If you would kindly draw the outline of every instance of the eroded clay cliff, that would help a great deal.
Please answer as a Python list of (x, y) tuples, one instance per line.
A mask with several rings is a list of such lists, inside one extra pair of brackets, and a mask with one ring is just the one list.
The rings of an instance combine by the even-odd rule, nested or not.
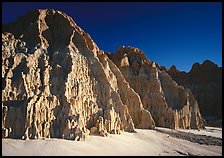
[[(167, 71), (172, 78), (174, 80), (179, 84), (185, 87), (190, 89), (197, 100), (203, 117), (209, 121), (214, 121), (221, 120), (222, 118), (222, 67), (220, 67), (212, 62), (208, 60), (206, 60), (201, 64), (197, 63), (193, 64), (191, 69), (190, 71), (186, 73), (187, 72), (177, 70), (175, 66), (173, 66), (168, 70)], [(215, 123), (219, 126), (221, 126), (221, 121), (219, 124)]]
[(3, 25), (2, 34), (2, 137), (20, 138), (27, 139), (29, 138), (54, 137), (77, 140), (85, 140), (89, 134), (97, 134), (105, 136), (109, 133), (119, 133), (122, 131), (127, 131), (132, 132), (136, 128), (154, 129), (155, 124), (149, 111), (143, 107), (140, 97), (130, 86), (114, 63), (97, 46), (88, 34), (83, 31), (69, 16), (62, 12), (48, 9), (49, 10), (37, 10), (29, 12), (26, 16), (19, 18), (17, 22), (11, 24)]
[(115, 63), (131, 86), (139, 95), (143, 104), (144, 108), (151, 112), (153, 118), (155, 122), (156, 126), (166, 127), (175, 129), (178, 128), (203, 128), (204, 126), (203, 118), (201, 116), (198, 104), (194, 97), (189, 89), (185, 89), (181, 86), (180, 86), (166, 73), (165, 68), (163, 68), (154, 62), (149, 61), (143, 52), (137, 48), (121, 46), (116, 52), (112, 53), (108, 53), (109, 58)]

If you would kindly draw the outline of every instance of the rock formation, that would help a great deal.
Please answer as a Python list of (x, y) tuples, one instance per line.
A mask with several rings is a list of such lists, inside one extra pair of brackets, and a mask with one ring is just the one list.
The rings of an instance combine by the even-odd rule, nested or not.
[(132, 88), (138, 93), (141, 99), (144, 108), (151, 112), (153, 118), (155, 122), (156, 126), (166, 127), (175, 129), (178, 128), (203, 128), (204, 126), (203, 118), (201, 116), (198, 104), (194, 97), (189, 89), (185, 89), (181, 86), (178, 86), (166, 72), (164, 67), (160, 66), (154, 62), (149, 61), (143, 52), (137, 48), (121, 46), (116, 52), (112, 53), (108, 53), (109, 58), (115, 63), (122, 73), (125, 78), (129, 83)]
[(207, 120), (211, 120), (211, 119), (216, 121), (220, 119), (222, 119), (222, 67), (218, 67), (217, 65), (212, 62), (208, 60), (206, 60), (201, 64), (197, 63), (193, 64), (193, 65), (191, 69), (187, 74), (186, 72), (177, 70), (175, 66), (173, 66), (168, 70), (167, 71), (174, 81), (175, 80), (178, 84), (190, 89), (198, 102), (199, 106), (200, 107), (202, 116)]
[(142, 128), (153, 129), (155, 124), (149, 111), (143, 107), (140, 97), (130, 86), (114, 63), (97, 46), (88, 34), (83, 31), (69, 16), (62, 12), (49, 9), (47, 10), (37, 10), (29, 12), (26, 16), (20, 17), (17, 22), (9, 24), (3, 25), (2, 32), (2, 137), (19, 138), (27, 139), (30, 138), (45, 138), (54, 137), (77, 140), (85, 140), (89, 134), (97, 134), (105, 136), (109, 133), (119, 134), (122, 131), (134, 132), (134, 128)]

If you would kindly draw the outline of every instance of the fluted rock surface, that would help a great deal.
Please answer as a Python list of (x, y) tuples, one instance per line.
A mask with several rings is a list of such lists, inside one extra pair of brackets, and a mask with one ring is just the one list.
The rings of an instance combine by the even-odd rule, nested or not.
[(206, 60), (201, 64), (197, 63), (193, 64), (191, 69), (187, 74), (186, 72), (177, 70), (175, 66), (173, 66), (168, 70), (167, 71), (172, 78), (179, 84), (185, 87), (190, 89), (197, 100), (200, 108), (201, 110), (202, 116), (208, 120), (216, 120), (222, 119), (222, 67), (218, 67), (217, 65), (212, 62), (208, 60)]
[(139, 128), (154, 128), (155, 124), (149, 111), (144, 109), (139, 96), (129, 85), (117, 67), (110, 60), (104, 52), (100, 50), (88, 34), (83, 31), (71, 18), (61, 11), (47, 10), (37, 10), (29, 12), (26, 16), (19, 18), (17, 22), (5, 25), (3, 25), (2, 34), (2, 137), (21, 138), (25, 139), (30, 138), (55, 137), (78, 140), (85, 140), (89, 134), (99, 134), (105, 137), (108, 133), (119, 133), (122, 131), (134, 131), (134, 127)]
[(116, 52), (112, 53), (108, 53), (109, 58), (115, 63), (122, 73), (125, 78), (129, 83), (132, 88), (138, 93), (142, 101), (144, 108), (151, 112), (151, 113), (156, 125), (175, 129), (178, 128), (203, 128), (204, 126), (203, 118), (201, 116), (199, 108), (197, 102), (191, 92), (191, 91), (180, 86), (179, 87), (166, 72), (164, 68), (153, 62), (150, 62), (142, 51), (137, 48), (121, 46)]

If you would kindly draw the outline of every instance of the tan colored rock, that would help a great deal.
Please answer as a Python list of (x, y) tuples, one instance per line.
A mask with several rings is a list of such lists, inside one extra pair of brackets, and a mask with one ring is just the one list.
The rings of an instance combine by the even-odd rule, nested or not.
[[(190, 89), (192, 92), (197, 101), (201, 111), (202, 116), (209, 122), (211, 123), (220, 120), (222, 120), (222, 67), (219, 67), (214, 63), (208, 60), (205, 60), (202, 64), (196, 63), (193, 64), (191, 69), (190, 71), (186, 73), (187, 72), (177, 70), (175, 66), (172, 66), (167, 72), (178, 84)], [(218, 126), (222, 126), (221, 121), (219, 121), (220, 123), (215, 125)]]
[(97, 127), (92, 127), (90, 130), (90, 135), (98, 134), (98, 132), (99, 132)]
[[(103, 53), (99, 53), (98, 55), (99, 59), (103, 65), (105, 72), (114, 89), (114, 90), (119, 92), (120, 96), (115, 96), (116, 100), (120, 100), (118, 99), (120, 98), (122, 102), (126, 105), (127, 105), (128, 109), (125, 109), (125, 111), (128, 110), (131, 116), (131, 118), (130, 119), (123, 118), (121, 117), (121, 121), (122, 119), (125, 121), (124, 119), (126, 119), (128, 125), (132, 119), (134, 124), (128, 128), (127, 127), (125, 131), (130, 131), (130, 132), (134, 131), (134, 125), (135, 125), (137, 128), (141, 122), (142, 116), (143, 115), (142, 111), (145, 110), (143, 107), (141, 100), (138, 94), (130, 87), (128, 82), (125, 79), (121, 73), (118, 69), (108, 57), (101, 51)], [(154, 121), (150, 119), (153, 117), (148, 116), (147, 118), (149, 119), (148, 121), (152, 123), (152, 129), (154, 129)], [(144, 126), (144, 124), (142, 124), (141, 127), (142, 128), (148, 128), (147, 124), (145, 127)], [(124, 107), (125, 106), (121, 106), (119, 107), (116, 105), (119, 108), (123, 109)], [(150, 112), (147, 114), (150, 115)]]
[[(47, 9), (49, 10), (37, 10), (29, 12), (26, 16), (20, 18), (16, 23), (3, 25), (2, 42), (2, 108), (2, 130), (5, 131), (4, 137), (29, 139), (50, 138), (60, 138), (76, 140), (86, 140), (91, 131), (98, 131), (99, 135), (106, 136), (108, 132), (118, 134), (122, 131), (134, 132), (134, 128), (141, 124), (141, 127), (148, 128), (152, 128), (155, 126), (145, 126), (140, 120), (146, 120), (152, 123), (153, 121), (149, 112), (142, 112), (144, 109), (139, 96), (129, 85), (117, 67), (110, 60), (104, 52), (100, 50), (88, 34), (83, 31), (69, 16), (62, 12)], [(126, 60), (123, 64), (128, 64)]]
[[(178, 128), (201, 128), (204, 126), (203, 122), (197, 102), (191, 92), (178, 85), (172, 79), (164, 70), (160, 70), (161, 67), (157, 64), (149, 61), (142, 51), (136, 48), (130, 47), (126, 47), (122, 46), (114, 53), (108, 54), (109, 58), (115, 63), (122, 73), (125, 78), (129, 83), (132, 88), (138, 93), (145, 109), (151, 112), (153, 119), (148, 118), (151, 116), (144, 116), (143, 120), (147, 118), (150, 120), (154, 120), (156, 126), (166, 127), (175, 129)], [(143, 123), (136, 127), (140, 127), (143, 125), (147, 127), (153, 125)], [(123, 61), (127, 61), (128, 59), (128, 64), (123, 64)], [(149, 122), (148, 120), (143, 122)], [(148, 112), (143, 112), (144, 114)]]
[(9, 136), (8, 129), (6, 128), (2, 128), (2, 138), (7, 138)]
[(141, 113), (141, 122), (137, 127), (137, 128), (144, 129), (144, 128), (147, 129), (154, 129), (155, 127), (155, 123), (149, 111), (144, 109), (144, 110), (141, 111), (142, 115)]

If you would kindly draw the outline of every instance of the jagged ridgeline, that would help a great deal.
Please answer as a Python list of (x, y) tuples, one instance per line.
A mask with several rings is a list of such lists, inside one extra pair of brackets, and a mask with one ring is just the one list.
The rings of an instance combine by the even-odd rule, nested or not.
[[(141, 94), (134, 88), (132, 83), (116, 65), (109, 58), (103, 51), (99, 49), (95, 43), (88, 34), (83, 31), (69, 16), (62, 12), (48, 9), (49, 10), (35, 10), (20, 18), (14, 23), (3, 25), (2, 32), (2, 137), (19, 138), (27, 139), (30, 138), (60, 138), (78, 140), (85, 140), (89, 134), (95, 134), (105, 136), (109, 133), (118, 134), (122, 131), (134, 132), (134, 128), (154, 129), (156, 124), (172, 128), (201, 128), (203, 124), (196, 101), (191, 93), (183, 88), (177, 88), (179, 92), (174, 92), (175, 95), (181, 95), (172, 106), (171, 104), (176, 98), (170, 96), (174, 93), (170, 91), (169, 101), (163, 98), (164, 104), (157, 107), (167, 106), (172, 108), (165, 111), (161, 108), (154, 110), (145, 104), (151, 104), (143, 102)], [(160, 89), (165, 84), (177, 84), (168, 77), (164, 77), (164, 83), (151, 82), (156, 84), (155, 89), (149, 88), (152, 94), (161, 98), (169, 94), (163, 93)], [(151, 66), (156, 77), (158, 73), (154, 66)], [(166, 112), (172, 119), (165, 116), (162, 118), (159, 117)], [(162, 76), (168, 76), (168, 74), (160, 72)], [(151, 101), (157, 103), (155, 96)], [(158, 124), (159, 118), (162, 123)], [(177, 109), (174, 113), (172, 109)]]
[(193, 64), (191, 70), (188, 72), (180, 71), (174, 66), (171, 67), (167, 72), (178, 84), (190, 89), (198, 102), (201, 112), (202, 116), (207, 120), (208, 125), (222, 127), (222, 67), (220, 67), (214, 63), (208, 60), (205, 60), (202, 64), (196, 63)]
[(146, 56), (142, 51), (137, 48), (130, 47), (126, 47), (122, 46), (115, 52), (108, 55), (113, 62), (115, 63), (122, 73), (125, 78), (129, 83), (132, 88), (138, 93), (141, 99), (144, 108), (151, 112), (153, 118), (156, 126), (166, 127), (174, 129), (181, 128), (186, 129), (193, 128), (195, 129), (204, 127), (204, 121), (201, 116), (199, 107), (197, 102), (189, 89), (185, 89), (174, 81), (172, 79), (164, 69), (164, 68), (154, 62), (149, 61)]

